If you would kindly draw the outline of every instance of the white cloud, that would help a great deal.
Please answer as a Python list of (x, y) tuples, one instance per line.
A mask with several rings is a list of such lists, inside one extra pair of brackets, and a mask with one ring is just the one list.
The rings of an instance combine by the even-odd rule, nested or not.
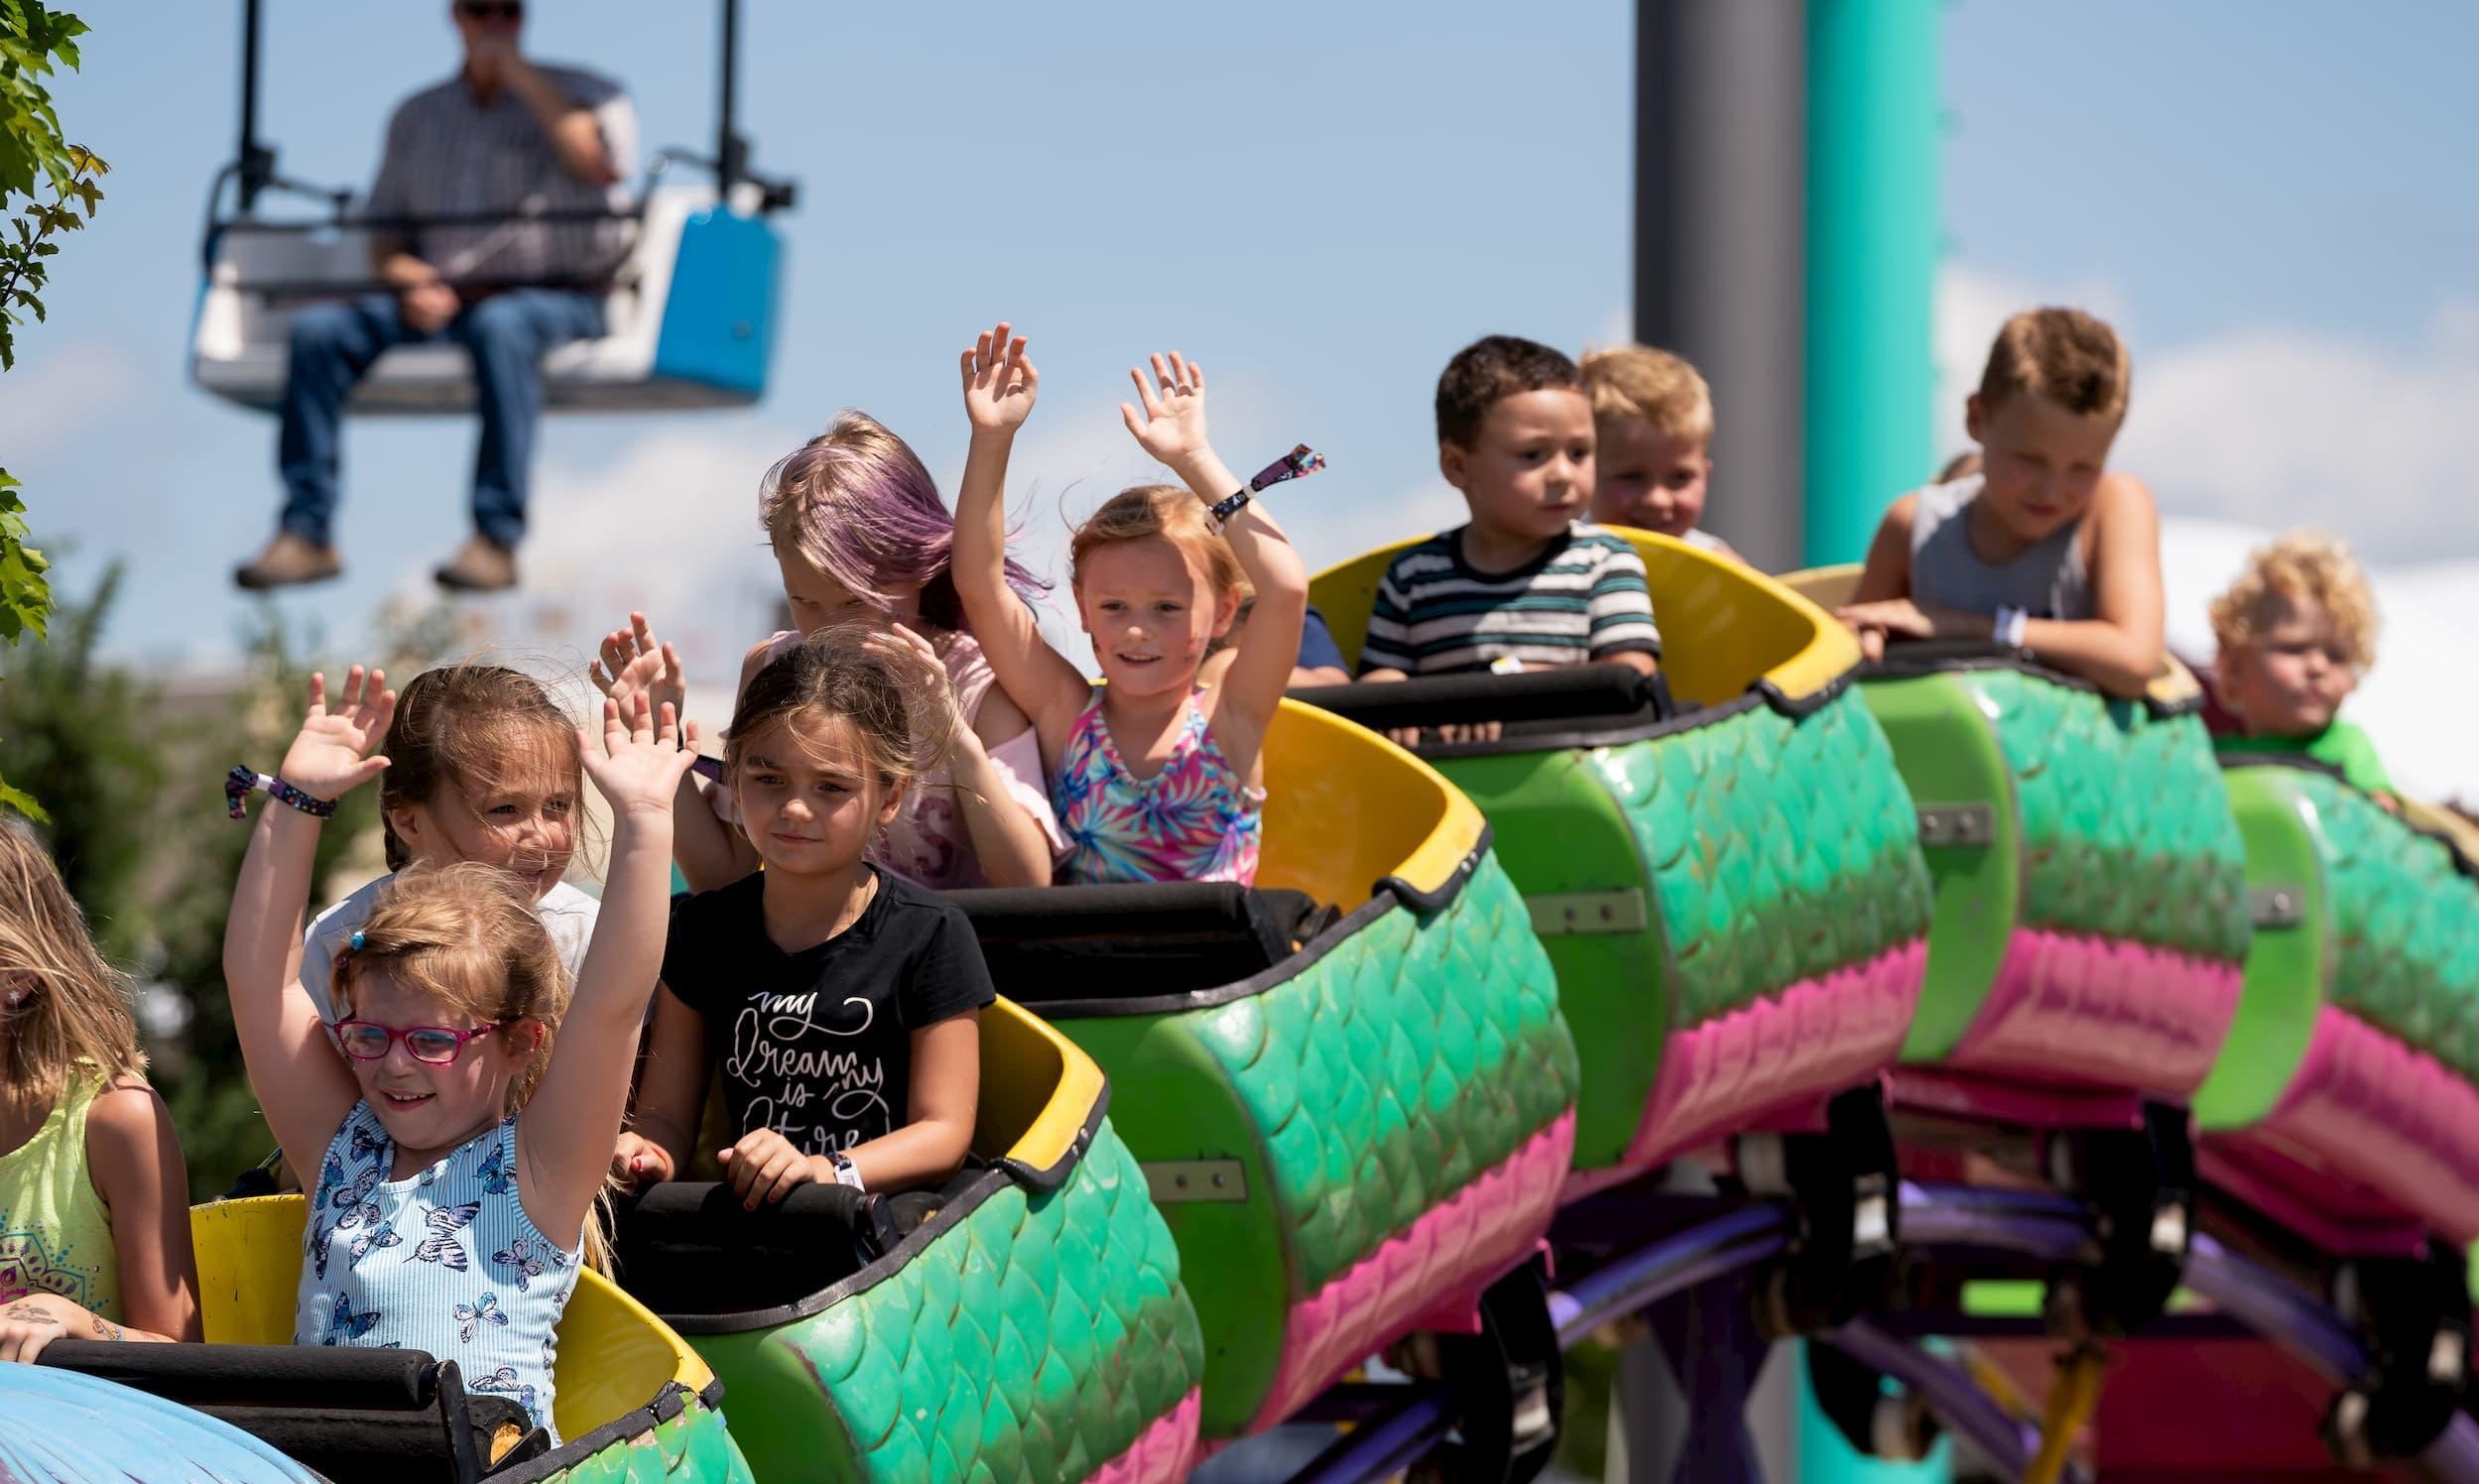
[(70, 440), (145, 388), (146, 372), (139, 360), (113, 341), (88, 339), (67, 341), (64, 347), (38, 360), (30, 356), (10, 375), (8, 395), (0, 400), (0, 463), (15, 463), (19, 469), (70, 444)]
[[(690, 713), (711, 729), (726, 721), (741, 654), (773, 629), (781, 583), (754, 517), (756, 481), (770, 460), (801, 442), (803, 433), (781, 430), (736, 430), (730, 433), (666, 429), (625, 442), (605, 460), (588, 466), (546, 457), (537, 469), (529, 539), (521, 555), (524, 582), (517, 592), (463, 605), (474, 617), (477, 644), (513, 647), (565, 672), (580, 672), (603, 633), (625, 623), (631, 610), (646, 611), (661, 636), (678, 644), (690, 679)], [(401, 601), (417, 606), (434, 600), (429, 553), (403, 569), (395, 587)]]

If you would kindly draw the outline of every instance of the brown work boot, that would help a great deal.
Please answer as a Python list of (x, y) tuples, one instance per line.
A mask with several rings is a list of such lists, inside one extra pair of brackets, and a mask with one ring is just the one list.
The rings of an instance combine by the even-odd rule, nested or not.
[(483, 592), (504, 590), (517, 585), (518, 574), (513, 551), (477, 534), (471, 538), (449, 561), (434, 572), (434, 578), (440, 586), (454, 591)]
[(291, 531), (280, 531), (259, 555), (234, 571), (234, 582), (244, 590), (261, 591), (332, 579), (341, 573), (340, 559), (332, 547), (312, 543)]

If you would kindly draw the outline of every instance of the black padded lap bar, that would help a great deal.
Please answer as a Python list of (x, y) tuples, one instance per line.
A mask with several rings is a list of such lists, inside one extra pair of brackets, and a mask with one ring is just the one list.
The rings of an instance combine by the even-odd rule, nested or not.
[(780, 1203), (749, 1212), (727, 1182), (660, 1182), (619, 1210), (616, 1224), (618, 1276), (632, 1296), (662, 1314), (719, 1314), (747, 1312), (790, 1305), (852, 1276), (862, 1266), (856, 1241), (861, 1193), (833, 1183), (799, 1186)]
[(422, 1352), (398, 1349), (193, 1344), (164, 1345), (62, 1341), (47, 1348), (40, 1362), (95, 1376), (215, 1416), (332, 1480), (372, 1484), (460, 1484), (480, 1477), (480, 1459), (501, 1427), (527, 1431), (532, 1426), (522, 1407), (511, 1397), (465, 1394), (453, 1370)]
[[(445, 1422), (436, 1411), (393, 1413), (266, 1407), (204, 1407), (202, 1411), (246, 1432), (337, 1484), (437, 1484), (458, 1479), (458, 1471), (444, 1435)], [(475, 1394), (468, 1398), (468, 1413), (479, 1457), (486, 1457), (500, 1426), (510, 1426), (522, 1433), (532, 1430), (530, 1419), (518, 1403), (507, 1397)]]
[(1546, 723), (1570, 723), (1597, 719), (1645, 724), (1667, 717), (1666, 688), (1626, 665), (1600, 665), (1503, 675), (1483, 673), (1417, 678), (1400, 681), (1307, 687), (1289, 691), (1290, 697), (1382, 732), (1405, 727), (1499, 722), (1510, 728)]
[(1254, 890), (1229, 883), (1161, 883), (1157, 884), (967, 890), (943, 894), (970, 918), (999, 992), (1023, 1004), (1186, 993), (1236, 983), (1279, 964), (1317, 927), (1320, 914), (1312, 897), (1293, 890)]
[(112, 1343), (63, 1340), (46, 1348), (40, 1363), (103, 1378), (187, 1406), (329, 1408), (395, 1412), (416, 1411), (433, 1406), (436, 1396), (434, 1359), (420, 1351), (347, 1347)]

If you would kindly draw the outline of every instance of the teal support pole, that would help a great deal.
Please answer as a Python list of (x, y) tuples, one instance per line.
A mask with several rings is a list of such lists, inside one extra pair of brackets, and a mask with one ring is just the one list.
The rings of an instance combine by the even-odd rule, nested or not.
[(1938, 36), (1940, 0), (1807, 0), (1807, 157), (1804, 492), (1803, 556), (1808, 565), (1860, 559), (1887, 504), (1931, 477), (1932, 282), (1939, 233), (1936, 157), (1941, 94)]
[[(1932, 477), (1932, 279), (1938, 244), (1937, 146), (1941, 97), (1938, 0), (1805, 0), (1807, 65), (1803, 559), (1808, 566), (1859, 560), (1889, 503)], [(1819, 1412), (1801, 1363), (1798, 1370), (1797, 1475), (1802, 1484), (1922, 1484), (1952, 1478), (1947, 1445), (1917, 1465), (1866, 1459), (1851, 1449)]]

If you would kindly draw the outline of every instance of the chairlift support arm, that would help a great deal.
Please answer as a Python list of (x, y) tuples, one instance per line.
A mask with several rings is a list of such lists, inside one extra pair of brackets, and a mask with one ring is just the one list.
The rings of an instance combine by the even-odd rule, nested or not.
[[(240, 212), (253, 211), (258, 197), (271, 188), (331, 202), (339, 220), (352, 195), (351, 189), (318, 186), (280, 176), (277, 151), (259, 138), (259, 105), (262, 65), (262, 0), (243, 0), (242, 72), (239, 125), (234, 161), (218, 176), (217, 190), (227, 177), (235, 182)], [(718, 0), (721, 25), (716, 152), (710, 161), (680, 151), (657, 156), (658, 161), (677, 159), (710, 168), (716, 176), (718, 195), (727, 199), (736, 184), (746, 181), (760, 186), (760, 211), (791, 207), (797, 201), (797, 182), (761, 176), (749, 168), (750, 141), (738, 132), (739, 0)], [(214, 210), (210, 200), (210, 242)]]

